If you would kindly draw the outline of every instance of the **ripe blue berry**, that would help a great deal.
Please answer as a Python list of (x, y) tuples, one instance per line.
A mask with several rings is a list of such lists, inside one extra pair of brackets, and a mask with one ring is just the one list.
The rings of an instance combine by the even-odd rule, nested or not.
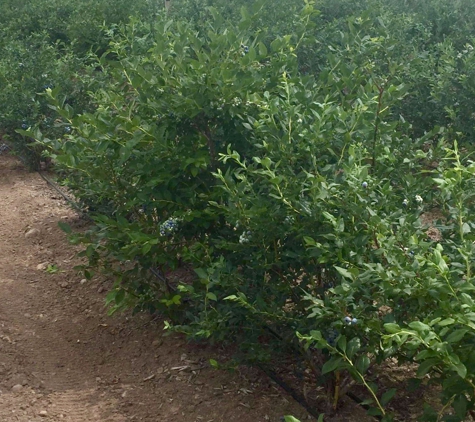
[(344, 321), (349, 324), (351, 322), (351, 318), (347, 316), (344, 318)]
[(368, 187), (368, 183), (366, 181), (362, 183), (362, 187), (365, 189)]
[(357, 318), (353, 318), (351, 321), (352, 324), (357, 324), (358, 321)]

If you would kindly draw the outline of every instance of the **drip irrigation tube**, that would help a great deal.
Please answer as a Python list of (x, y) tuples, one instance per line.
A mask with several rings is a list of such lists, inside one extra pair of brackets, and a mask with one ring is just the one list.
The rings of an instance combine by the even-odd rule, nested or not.
[(271, 379), (277, 384), (285, 391), (292, 396), (293, 399), (297, 402), (311, 415), (317, 419), (319, 418), (320, 414), (317, 410), (310, 406), (303, 394), (302, 394), (290, 386), (276, 373), (270, 369), (262, 365), (257, 366)]
[(81, 217), (88, 221), (93, 221), (91, 217), (81, 209), (77, 203), (69, 197), (50, 179), (41, 172), (42, 171), (37, 170), (37, 172), (40, 176), (44, 180), (70, 204)]

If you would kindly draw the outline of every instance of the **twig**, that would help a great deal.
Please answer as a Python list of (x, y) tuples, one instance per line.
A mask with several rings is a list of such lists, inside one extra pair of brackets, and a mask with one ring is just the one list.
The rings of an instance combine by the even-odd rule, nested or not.
[(375, 118), (375, 125), (373, 140), (372, 162), (373, 171), (374, 170), (376, 163), (376, 147), (378, 131), (379, 131), (380, 116), (382, 104), (382, 97), (384, 92), (384, 88), (383, 87), (376, 84), (376, 86), (379, 92), (378, 99), (378, 103), (377, 110)]

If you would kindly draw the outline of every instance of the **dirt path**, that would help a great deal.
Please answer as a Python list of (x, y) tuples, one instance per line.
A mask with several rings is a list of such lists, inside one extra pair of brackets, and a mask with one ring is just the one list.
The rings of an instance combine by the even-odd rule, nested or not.
[[(54, 421), (87, 422), (159, 421), (206, 422), (235, 421), (244, 422), (279, 421), (284, 414), (291, 414), (307, 421), (307, 413), (260, 373), (247, 369), (232, 373), (215, 370), (208, 365), (209, 358), (219, 358), (219, 351), (208, 348), (188, 345), (182, 338), (162, 337), (162, 325), (144, 317), (107, 317), (103, 307), (105, 291), (104, 281), (86, 281), (72, 269), (77, 263), (74, 247), (69, 244), (57, 225), (58, 220), (77, 222), (77, 217), (36, 173), (29, 173), (13, 158), (0, 155), (0, 422)], [(58, 266), (59, 272), (53, 273), (45, 269), (49, 264)]]

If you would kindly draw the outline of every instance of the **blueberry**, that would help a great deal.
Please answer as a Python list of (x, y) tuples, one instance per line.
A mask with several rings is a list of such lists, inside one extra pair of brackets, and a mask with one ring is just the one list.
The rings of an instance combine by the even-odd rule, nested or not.
[(351, 322), (351, 318), (347, 316), (344, 318), (344, 321), (349, 324)]
[(336, 345), (335, 344), (335, 340), (338, 338), (339, 334), (337, 330), (336, 330), (333, 329), (329, 330), (326, 336), (326, 339), (328, 343), (332, 346)]
[(27, 128), (28, 130), (28, 125), (24, 123), (24, 124), (21, 125), (22, 129), (26, 130)]
[(357, 324), (358, 321), (357, 318), (353, 318), (351, 321), (352, 324)]
[(368, 183), (366, 181), (362, 183), (362, 187), (365, 189), (368, 187)]

